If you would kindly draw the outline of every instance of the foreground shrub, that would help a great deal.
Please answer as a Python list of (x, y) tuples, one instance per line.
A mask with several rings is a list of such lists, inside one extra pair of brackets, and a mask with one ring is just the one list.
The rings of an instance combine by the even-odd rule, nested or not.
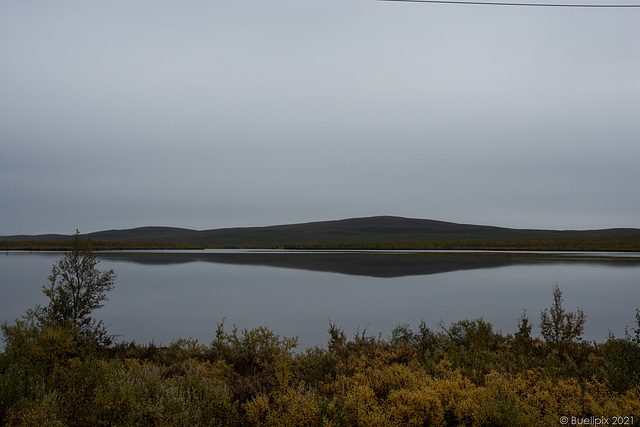
[(240, 402), (244, 402), (260, 394), (267, 393), (279, 385), (286, 385), (291, 375), (292, 350), (297, 346), (297, 338), (282, 338), (266, 328), (262, 327), (251, 330), (244, 330), (240, 333), (235, 326), (230, 334), (224, 331), (224, 323), (219, 323), (215, 339), (206, 353), (208, 360), (223, 361), (233, 369), (234, 394)]
[(243, 405), (246, 415), (246, 419), (251, 425), (262, 426), (315, 426), (320, 424), (320, 411), (318, 400), (313, 392), (308, 391), (302, 385), (295, 388), (289, 388), (278, 390), (268, 394), (261, 394)]

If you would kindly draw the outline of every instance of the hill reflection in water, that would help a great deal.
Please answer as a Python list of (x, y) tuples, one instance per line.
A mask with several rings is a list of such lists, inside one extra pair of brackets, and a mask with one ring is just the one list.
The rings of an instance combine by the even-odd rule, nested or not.
[(381, 278), (427, 275), (464, 270), (470, 270), (539, 263), (559, 263), (563, 264), (586, 263), (597, 265), (626, 266), (640, 266), (640, 255), (610, 255), (602, 253), (530, 253), (508, 252), (416, 252), (335, 251), (227, 250), (229, 251), (177, 251), (101, 252), (97, 254), (100, 259), (149, 265), (166, 265), (198, 262), (275, 267)]

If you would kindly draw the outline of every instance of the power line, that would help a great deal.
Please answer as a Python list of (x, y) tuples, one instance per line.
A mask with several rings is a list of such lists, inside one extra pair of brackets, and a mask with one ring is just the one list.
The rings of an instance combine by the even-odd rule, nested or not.
[(384, 1), (426, 3), (447, 4), (470, 5), (510, 6), (541, 7), (562, 7), (585, 8), (640, 8), (640, 4), (579, 4), (535, 3), (498, 2), (488, 1), (443, 0), (377, 0), (380, 1)]

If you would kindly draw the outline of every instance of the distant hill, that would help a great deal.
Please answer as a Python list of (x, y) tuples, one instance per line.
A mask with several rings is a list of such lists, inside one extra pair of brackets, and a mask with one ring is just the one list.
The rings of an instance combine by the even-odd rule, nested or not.
[[(519, 238), (620, 236), (639, 235), (640, 229), (628, 228), (617, 228), (597, 230), (550, 230), (516, 229), (482, 225), (459, 224), (441, 221), (390, 216), (369, 217), (262, 227), (250, 227), (228, 228), (198, 231), (189, 229), (166, 227), (144, 227), (131, 229), (102, 231), (87, 234), (95, 241), (126, 242), (175, 243), (197, 245), (263, 245), (362, 242), (391, 242), (445, 240), (500, 239)], [(60, 241), (69, 240), (72, 236), (47, 234), (30, 236), (26, 235), (0, 237), (0, 240), (27, 241)]]

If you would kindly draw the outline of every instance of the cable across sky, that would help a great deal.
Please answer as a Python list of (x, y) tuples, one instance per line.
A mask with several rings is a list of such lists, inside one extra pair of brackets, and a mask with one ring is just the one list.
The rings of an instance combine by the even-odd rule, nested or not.
[(536, 7), (544, 7), (587, 8), (640, 8), (640, 4), (595, 4), (549, 3), (532, 3), (510, 2), (477, 1), (468, 0), (378, 0), (382, 1), (407, 2), (422, 3), (451, 4), (466, 5), (502, 6), (513, 6)]

